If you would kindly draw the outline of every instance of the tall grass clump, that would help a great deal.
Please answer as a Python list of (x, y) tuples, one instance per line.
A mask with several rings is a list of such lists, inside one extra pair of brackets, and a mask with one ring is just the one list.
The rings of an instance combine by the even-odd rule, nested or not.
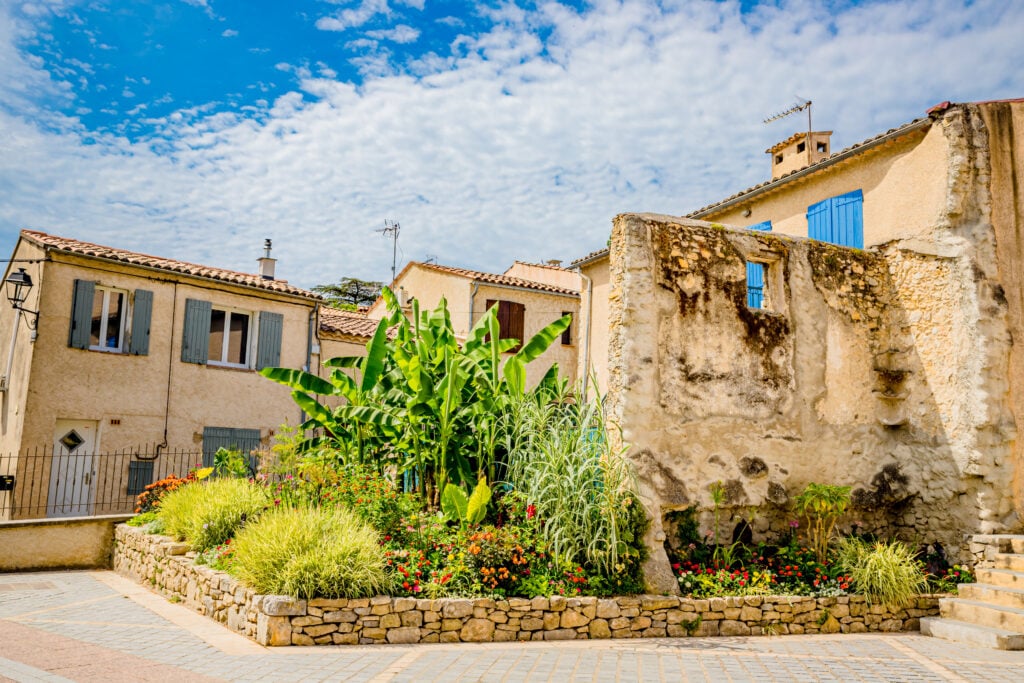
[(927, 578), (922, 565), (911, 548), (899, 541), (866, 543), (854, 538), (844, 538), (837, 545), (838, 563), (850, 577), (858, 591), (866, 596), (869, 602), (878, 602), (897, 608), (906, 606), (927, 587)]
[(599, 400), (584, 401), (578, 396), (570, 396), (568, 400), (545, 402), (527, 398), (513, 405), (506, 416), (507, 483), (525, 496), (543, 522), (543, 535), (552, 546), (556, 556), (574, 563), (586, 564), (606, 574), (620, 571), (624, 554), (642, 552), (641, 536), (646, 525), (646, 516), (637, 498), (635, 476), (623, 450), (617, 450), (610, 445), (602, 406)]
[(237, 576), (260, 593), (291, 595), (298, 598), (313, 598), (362, 597), (384, 592), (391, 586), (385, 571), (385, 557), (377, 533), (346, 508), (282, 507), (268, 512), (242, 530), (233, 541), (234, 551), (232, 570)]
[(223, 543), (233, 536), (242, 525), (258, 516), (268, 503), (268, 495), (265, 488), (245, 479), (223, 477), (194, 482), (176, 489), (168, 494), (161, 500), (158, 515), (165, 533), (180, 540), (187, 541), (194, 550), (204, 551)]

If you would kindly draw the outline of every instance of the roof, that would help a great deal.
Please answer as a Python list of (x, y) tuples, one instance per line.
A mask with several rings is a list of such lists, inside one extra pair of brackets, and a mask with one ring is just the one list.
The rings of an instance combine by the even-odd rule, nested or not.
[(430, 263), (410, 262), (409, 266), (417, 265), (427, 269), (450, 274), (467, 278), (478, 282), (539, 291), (562, 295), (579, 296), (578, 291), (544, 283), (508, 276)]
[(738, 203), (753, 196), (762, 194), (783, 184), (817, 171), (895, 139), (929, 127), (931, 123), (931, 117), (922, 117), (860, 142), (800, 169), (795, 170), (773, 179), (748, 188), (719, 201), (686, 214), (690, 218), (700, 218)]
[(513, 260), (513, 266), (517, 264), (534, 267), (544, 268), (553, 270), (564, 271), (569, 270), (562, 265), (553, 265), (549, 263), (536, 263), (518, 260)]
[(592, 252), (582, 257), (572, 261), (570, 265), (575, 268), (603, 258), (609, 254), (609, 248), (607, 247)]
[[(792, 144), (808, 136), (807, 131), (795, 133), (788, 138), (775, 144), (766, 150), (766, 153), (771, 154)], [(831, 135), (834, 131), (811, 131), (811, 135)]]
[(21, 238), (37, 245), (48, 251), (56, 251), (174, 273), (211, 280), (283, 294), (318, 300), (322, 298), (317, 294), (289, 284), (284, 280), (266, 279), (257, 274), (251, 274), (164, 258), (91, 243), (32, 230), (21, 230)]
[(368, 339), (372, 337), (380, 320), (368, 318), (365, 311), (346, 311), (325, 306), (320, 309), (319, 327), (321, 331), (343, 335)]

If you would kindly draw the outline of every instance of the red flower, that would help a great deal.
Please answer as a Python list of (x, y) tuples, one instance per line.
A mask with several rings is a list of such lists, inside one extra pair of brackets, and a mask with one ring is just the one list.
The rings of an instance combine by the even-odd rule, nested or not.
[(536, 507), (531, 504), (526, 507), (526, 513), (527, 519), (532, 519), (536, 514)]

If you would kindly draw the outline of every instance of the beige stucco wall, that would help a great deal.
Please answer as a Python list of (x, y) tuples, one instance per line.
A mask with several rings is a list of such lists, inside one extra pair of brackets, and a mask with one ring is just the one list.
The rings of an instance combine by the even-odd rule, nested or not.
[(581, 279), (578, 273), (563, 268), (539, 264), (531, 264), (517, 261), (505, 271), (504, 275), (547, 284), (566, 289), (579, 291), (581, 284)]
[[(808, 236), (806, 213), (808, 206), (828, 198), (860, 189), (864, 192), (863, 215), (865, 248), (895, 239), (925, 236), (946, 209), (946, 177), (942, 170), (946, 168), (949, 146), (941, 127), (932, 126), (925, 132), (914, 132), (897, 141), (887, 143), (798, 179), (783, 182), (778, 188), (728, 208), (701, 215), (701, 220), (745, 227), (771, 219), (773, 232), (797, 236)], [(751, 214), (743, 215), (748, 208)]]
[[(940, 541), (955, 555), (966, 533), (998, 531), (1016, 526), (1009, 485), (1015, 466), (1008, 456), (1013, 434), (1012, 419), (1005, 407), (1008, 348), (1004, 313), (990, 294), (991, 285), (978, 280), (979, 254), (973, 247), (954, 254), (929, 254), (890, 244), (884, 251), (862, 252), (816, 242), (650, 215), (618, 216), (612, 236), (608, 405), (638, 468), (644, 497), (652, 514), (650, 579), (661, 589), (673, 588), (660, 548), (666, 533), (661, 520), (665, 511), (697, 505), (710, 526), (710, 484), (724, 482), (728, 495), (721, 533), (727, 540), (740, 517), (750, 519), (757, 535), (785, 532), (791, 499), (809, 482), (851, 485), (854, 490), (855, 516), (876, 530), (923, 542)], [(770, 311), (751, 311), (745, 304), (745, 260), (766, 261)], [(986, 242), (983, 222), (975, 225), (974, 246)]]
[[(589, 339), (581, 339), (577, 377), (588, 376), (588, 391), (593, 390), (600, 396), (606, 395), (608, 383), (609, 299), (610, 293), (609, 260), (607, 256), (581, 266), (581, 273), (590, 280), (589, 293), (585, 283), (581, 292), (581, 318), (589, 331)], [(584, 345), (588, 346), (584, 354)], [(582, 334), (588, 333), (585, 329)]]
[(112, 515), (108, 516), (25, 522), (0, 522), (0, 572), (55, 569), (110, 568), (115, 525), (124, 521), (127, 515)]

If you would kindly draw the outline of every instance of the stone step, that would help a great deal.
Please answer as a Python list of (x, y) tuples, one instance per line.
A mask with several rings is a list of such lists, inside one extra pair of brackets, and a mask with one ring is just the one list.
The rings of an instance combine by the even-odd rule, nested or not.
[(1001, 569), (1006, 569), (1024, 572), (1024, 554), (1014, 554), (1002, 553), (996, 555), (994, 559), (994, 567)]
[(920, 620), (920, 628), (922, 634), (971, 645), (1002, 650), (1024, 650), (1024, 634), (1017, 633), (1009, 630), (988, 627), (950, 619), (933, 617), (925, 617)]
[(1016, 588), (982, 583), (960, 584), (958, 597), (963, 599), (1016, 608), (1024, 610), (1024, 588)]
[(1006, 569), (980, 568), (975, 571), (977, 583), (1020, 589), (1024, 589), (1024, 573)]
[(1014, 536), (1009, 539), (1010, 546), (1013, 554), (1020, 554), (1024, 555), (1024, 536)]
[(989, 604), (981, 602), (959, 598), (945, 598), (940, 601), (940, 613), (941, 617), (983, 626), (1011, 631), (1024, 634), (1024, 609)]

